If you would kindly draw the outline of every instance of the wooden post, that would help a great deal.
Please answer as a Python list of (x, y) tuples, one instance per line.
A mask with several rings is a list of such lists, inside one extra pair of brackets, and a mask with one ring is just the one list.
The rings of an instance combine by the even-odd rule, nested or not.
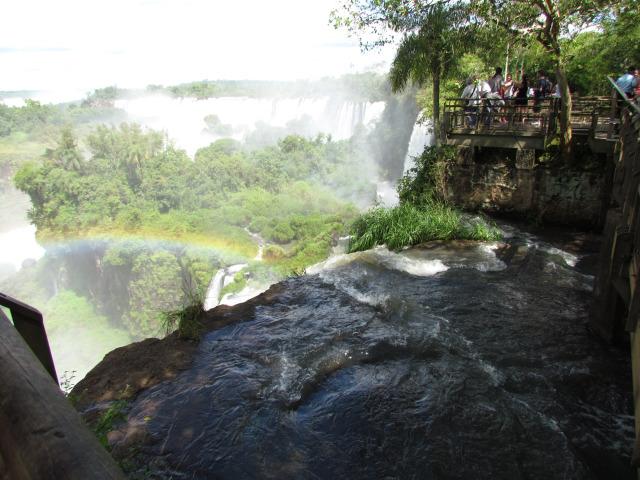
[(618, 117), (618, 113), (617, 109), (618, 105), (618, 95), (616, 89), (612, 89), (611, 98), (610, 114), (609, 119), (609, 124), (607, 134), (607, 138), (609, 139), (613, 138), (615, 131), (615, 127), (614, 122)]
[(55, 381), (58, 382), (57, 376), (47, 337), (42, 314), (36, 309), (13, 298), (0, 292), (0, 305), (9, 308), (15, 328), (20, 334), (30, 348), (44, 367)]
[(35, 480), (89, 480), (124, 480), (124, 476), (113, 459), (88, 429), (56, 384), (18, 334), (5, 315), (0, 310), (0, 478)]

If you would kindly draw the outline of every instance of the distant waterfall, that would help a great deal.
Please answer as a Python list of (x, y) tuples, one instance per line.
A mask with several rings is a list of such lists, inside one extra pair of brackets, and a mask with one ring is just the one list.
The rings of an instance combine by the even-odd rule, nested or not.
[(207, 311), (213, 308), (218, 305), (220, 298), (221, 291), (223, 287), (223, 283), (226, 272), (224, 268), (217, 270), (215, 275), (212, 279), (207, 290), (207, 291), (203, 306), (204, 310)]
[(431, 123), (423, 124), (415, 123), (409, 142), (407, 152), (404, 163), (403, 173), (405, 173), (415, 165), (415, 157), (420, 156), (423, 152), (425, 147), (433, 144), (433, 135), (431, 131)]
[[(260, 126), (282, 129), (282, 136), (293, 133), (309, 137), (322, 133), (330, 134), (334, 140), (349, 139), (360, 125), (367, 127), (380, 118), (385, 107), (385, 101), (369, 102), (353, 101), (330, 97), (290, 98), (269, 98), (223, 97), (200, 100), (189, 98), (179, 99), (161, 95), (151, 95), (143, 97), (117, 100), (116, 107), (125, 110), (131, 119), (150, 128), (167, 132), (180, 148), (184, 148), (192, 156), (196, 150), (222, 137), (229, 137), (240, 141)], [(216, 115), (225, 133), (218, 133), (207, 131), (204, 119), (210, 115)]]
[[(430, 132), (431, 124), (423, 124), (415, 123), (407, 148), (407, 152), (404, 160), (403, 175), (415, 165), (415, 158), (421, 155), (425, 147), (433, 143), (433, 134)], [(395, 182), (386, 181), (382, 181), (377, 183), (376, 202), (385, 207), (395, 207), (399, 202)]]
[(209, 285), (203, 305), (204, 310), (207, 311), (215, 307), (221, 303), (221, 293), (223, 288), (233, 282), (235, 274), (239, 272), (249, 265), (247, 263), (233, 265), (225, 268), (219, 269), (214, 276)]

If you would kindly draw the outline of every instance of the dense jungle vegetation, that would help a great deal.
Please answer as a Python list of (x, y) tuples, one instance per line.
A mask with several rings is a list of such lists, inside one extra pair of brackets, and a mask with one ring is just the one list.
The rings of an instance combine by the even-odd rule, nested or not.
[[(166, 134), (123, 122), (127, 114), (114, 108), (114, 100), (133, 93), (109, 87), (93, 91), (81, 104), (45, 105), (29, 99), (22, 108), (0, 105), (0, 165), (2, 176), (1, 189), (6, 192), (12, 182), (31, 197), (30, 219), (38, 230), (38, 238), (47, 245), (47, 255), (35, 264), (26, 266), (12, 280), (2, 282), (3, 290), (42, 309), (55, 336), (82, 330), (88, 344), (103, 352), (136, 338), (161, 335), (160, 313), (175, 308), (193, 288), (202, 293), (217, 270), (228, 265), (249, 262), (249, 267), (223, 290), (223, 294), (240, 290), (247, 285), (272, 282), (325, 258), (338, 236), (345, 234), (358, 211), (353, 202), (372, 202), (376, 196), (370, 173), (374, 167), (363, 146), (370, 132), (360, 131), (349, 141), (337, 142), (322, 134), (308, 139), (294, 134), (260, 148), (225, 138), (197, 151), (193, 158), (174, 146)], [(389, 99), (390, 90), (384, 78), (375, 74), (321, 83), (313, 89), (318, 95), (340, 84), (345, 91), (360, 89), (361, 97), (379, 96), (382, 87), (388, 106), (383, 115), (387, 129), (377, 128), (378, 152), (388, 155), (404, 155), (387, 125), (398, 123), (403, 127), (399, 142), (406, 145), (416, 111), (413, 94)], [(261, 82), (224, 82), (223, 94), (249, 94), (265, 87)], [(266, 243), (261, 262), (252, 261), (259, 248), (252, 234), (258, 234)], [(83, 312), (81, 317), (68, 315), (71, 310)]]

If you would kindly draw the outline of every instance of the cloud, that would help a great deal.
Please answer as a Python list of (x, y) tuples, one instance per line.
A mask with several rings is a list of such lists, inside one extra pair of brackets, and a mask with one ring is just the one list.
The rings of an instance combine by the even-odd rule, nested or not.
[(49, 89), (61, 86), (88, 89), (114, 84), (124, 87), (142, 87), (152, 83), (164, 85), (202, 79), (257, 79), (272, 80), (316, 78), (358, 71), (373, 63), (390, 61), (390, 55), (382, 52), (361, 53), (357, 41), (329, 25), (329, 13), (338, 0), (306, 2), (298, 0), (237, 0), (233, 3), (198, 0), (112, 0), (109, 4), (95, 0), (23, 0), (9, 3), (0, 34), (3, 74), (0, 78), (0, 90), (21, 89)]
[(58, 47), (26, 47), (22, 48), (18, 47), (0, 47), (0, 54), (7, 53), (56, 53), (69, 52), (72, 50), (70, 48)]

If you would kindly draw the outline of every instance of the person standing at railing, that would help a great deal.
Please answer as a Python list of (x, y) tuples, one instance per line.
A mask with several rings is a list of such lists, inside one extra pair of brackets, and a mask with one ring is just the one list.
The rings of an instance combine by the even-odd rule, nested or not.
[[(500, 95), (504, 101), (504, 104), (508, 106), (512, 106), (512, 99), (515, 94), (515, 85), (511, 74), (507, 73), (504, 83), (503, 83), (500, 91)], [(508, 120), (504, 115), (500, 117), (500, 123), (507, 123)]]
[(626, 94), (628, 98), (634, 98), (635, 90), (638, 85), (639, 80), (638, 77), (638, 71), (635, 66), (631, 66), (626, 73), (619, 77), (616, 81), (617, 86)]
[(492, 93), (500, 93), (502, 88), (503, 83), (502, 68), (500, 67), (496, 67), (494, 75), (489, 79), (487, 83), (489, 84), (491, 94)]
[(521, 80), (517, 86), (517, 91), (515, 95), (515, 104), (519, 113), (521, 114), (523, 124), (525, 120), (525, 115), (527, 110), (528, 98), (529, 83), (528, 76), (521, 72)]
[(514, 97), (515, 85), (511, 74), (507, 74), (505, 81), (502, 86), (501, 92), (501, 96), (505, 99), (509, 99)]
[(538, 70), (538, 80), (534, 92), (534, 112), (541, 112), (541, 106), (542, 100), (550, 94), (552, 90), (552, 85), (546, 76), (545, 72), (542, 70)]
[(475, 76), (471, 76), (466, 80), (466, 84), (461, 95), (461, 98), (466, 100), (464, 109), (465, 115), (465, 123), (472, 128), (475, 126), (478, 106), (476, 101), (479, 97), (478, 91), (478, 87)]

